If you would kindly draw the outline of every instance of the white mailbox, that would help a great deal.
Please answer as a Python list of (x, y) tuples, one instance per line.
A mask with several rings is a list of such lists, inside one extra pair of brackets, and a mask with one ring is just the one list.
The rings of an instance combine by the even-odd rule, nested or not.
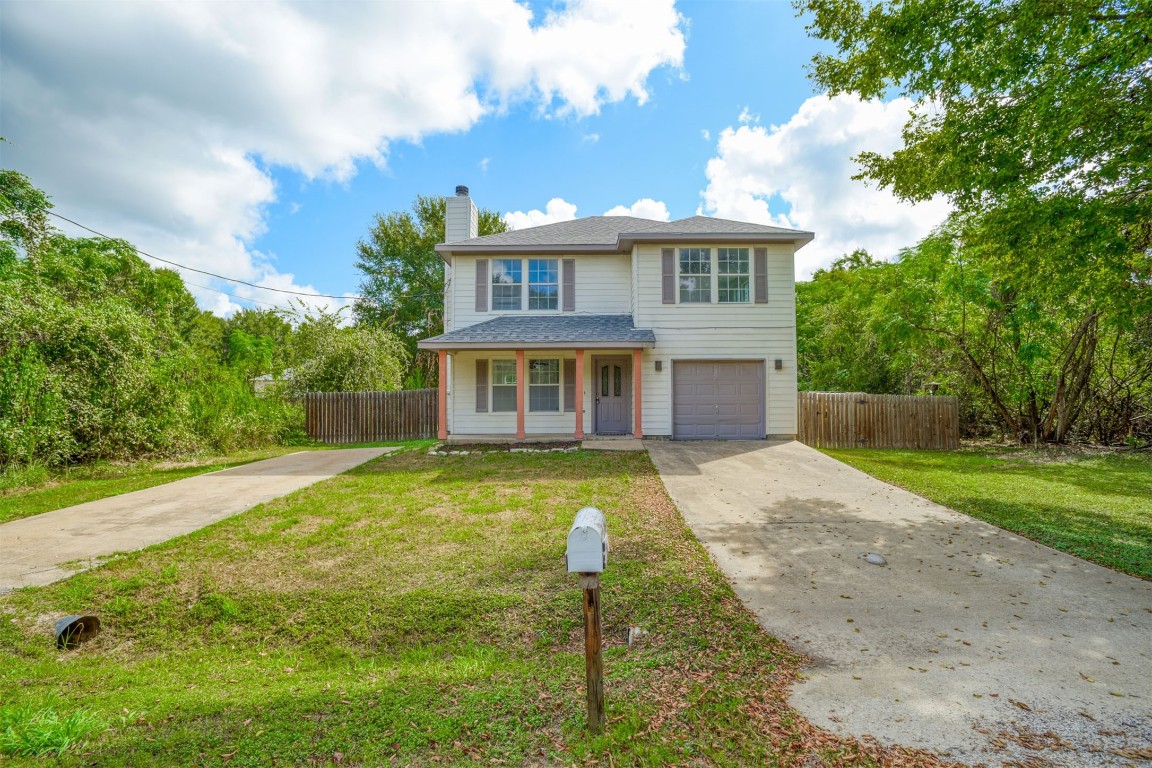
[(605, 570), (609, 546), (604, 514), (594, 507), (585, 507), (578, 512), (568, 535), (566, 554), (567, 570), (571, 573), (599, 573)]

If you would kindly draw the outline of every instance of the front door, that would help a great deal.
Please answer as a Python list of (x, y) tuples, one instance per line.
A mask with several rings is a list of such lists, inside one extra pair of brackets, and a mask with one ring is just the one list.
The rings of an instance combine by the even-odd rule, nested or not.
[(595, 368), (595, 390), (596, 420), (595, 431), (599, 434), (625, 434), (629, 432), (630, 409), (630, 394), (627, 358), (597, 358)]

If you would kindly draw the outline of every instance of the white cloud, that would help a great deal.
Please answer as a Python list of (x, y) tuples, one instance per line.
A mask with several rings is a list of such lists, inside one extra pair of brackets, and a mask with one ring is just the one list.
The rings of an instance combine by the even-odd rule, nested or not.
[(572, 220), (576, 218), (577, 206), (557, 197), (551, 199), (547, 204), (544, 211), (532, 210), (526, 212), (520, 211), (505, 213), (503, 219), (510, 229), (521, 229), (559, 222)]
[[(7, 3), (0, 33), (0, 134), (13, 143), (4, 148), (4, 165), (23, 171), (53, 196), (60, 212), (177, 261), (256, 282), (282, 279), (271, 260), (251, 248), (265, 228), (264, 211), (278, 197), (268, 168), (285, 166), (311, 178), (349, 179), (359, 161), (385, 163), (391, 142), (468, 129), (482, 118), (527, 102), (546, 115), (592, 115), (609, 102), (647, 99), (646, 79), (656, 67), (682, 65), (685, 23), (668, 0), (640, 3), (576, 0), (536, 19), (525, 5), (509, 0), (483, 2), (357, 3)], [(218, 295), (203, 295), (203, 306), (220, 307)]]
[(486, 175), (492, 158), (486, 157), (479, 162), (478, 167), (482, 174)]
[(701, 134), (702, 138), (706, 141), (711, 141), (711, 132), (707, 129), (701, 129)]
[(738, 117), (738, 122), (744, 125), (755, 124), (759, 123), (760, 118), (758, 114), (751, 113), (748, 106), (744, 106), (741, 110)]
[(594, 133), (583, 134), (582, 139), (583, 141), (591, 143), (595, 143), (599, 141), (600, 137), (599, 133), (592, 132)]
[(874, 256), (890, 260), (900, 249), (914, 244), (944, 219), (951, 208), (941, 198), (913, 205), (900, 201), (888, 191), (850, 178), (859, 171), (852, 158), (866, 149), (886, 154), (901, 146), (901, 129), (913, 104), (905, 98), (886, 102), (863, 102), (851, 96), (809, 98), (785, 125), (767, 127), (749, 124), (724, 129), (718, 140), (718, 155), (707, 164), (708, 185), (703, 192), (702, 212), (719, 217), (812, 230), (817, 238), (797, 253), (797, 276), (804, 277), (857, 248), (865, 248)]
[(643, 198), (638, 200), (630, 206), (618, 205), (605, 212), (604, 216), (629, 216), (666, 222), (670, 220), (670, 214), (665, 203), (648, 198)]

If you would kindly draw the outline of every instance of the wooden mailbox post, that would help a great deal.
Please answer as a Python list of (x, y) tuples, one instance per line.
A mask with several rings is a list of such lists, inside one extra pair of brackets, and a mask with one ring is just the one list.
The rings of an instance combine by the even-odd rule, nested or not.
[(605, 570), (608, 550), (608, 540), (604, 515), (597, 508), (585, 507), (578, 512), (567, 538), (566, 560), (568, 572), (580, 574), (579, 584), (583, 591), (583, 611), (585, 622), (586, 670), (588, 729), (598, 734), (604, 726), (604, 699), (600, 592), (599, 574)]

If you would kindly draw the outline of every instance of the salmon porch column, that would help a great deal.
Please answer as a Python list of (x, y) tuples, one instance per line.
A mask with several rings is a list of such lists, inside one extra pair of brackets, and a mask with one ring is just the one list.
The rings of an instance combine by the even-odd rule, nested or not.
[(642, 428), (642, 349), (633, 349), (633, 367), (634, 417), (634, 425), (633, 436), (638, 439), (643, 437)]
[(516, 383), (517, 387), (516, 392), (517, 411), (516, 424), (516, 438), (522, 440), (526, 437), (525, 428), (525, 393), (526, 389), (525, 374), (525, 354), (524, 350), (516, 350)]
[(447, 380), (448, 376), (447, 359), (447, 351), (441, 348), (438, 352), (438, 430), (437, 437), (441, 440), (447, 439)]
[(583, 408), (584, 404), (583, 387), (584, 353), (584, 349), (577, 349), (575, 353), (576, 357), (575, 368), (575, 432), (574, 437), (579, 440), (584, 439)]

